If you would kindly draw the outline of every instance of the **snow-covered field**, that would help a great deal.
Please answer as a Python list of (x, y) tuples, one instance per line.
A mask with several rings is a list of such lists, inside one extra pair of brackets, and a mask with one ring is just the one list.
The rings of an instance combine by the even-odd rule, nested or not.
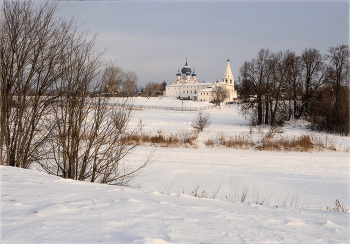
[[(171, 98), (161, 97), (155, 98), (153, 97), (148, 99), (143, 97), (136, 97), (131, 99), (134, 105), (158, 106), (182, 107), (182, 100), (180, 100), (176, 98)], [(208, 102), (198, 102), (190, 100), (184, 100), (183, 102), (183, 106), (186, 107), (201, 107), (210, 106), (214, 104), (212, 104)], [(112, 103), (124, 100), (121, 98), (110, 98), (108, 102)]]
[[(236, 104), (218, 109), (207, 110), (211, 117), (211, 126), (199, 135), (197, 148), (184, 148), (140, 147), (128, 157), (129, 162), (137, 163), (146, 158), (155, 148), (154, 161), (134, 182), (135, 188), (117, 187), (63, 179), (32, 170), (27, 170), (1, 166), (1, 243), (75, 243), (79, 242), (96, 243), (202, 243), (300, 242), (336, 242), (345, 243), (349, 242), (350, 212), (333, 212), (325, 211), (327, 205), (333, 208), (336, 198), (349, 208), (349, 154), (341, 150), (350, 146), (350, 138), (308, 131), (303, 121), (294, 121), (283, 127), (284, 135), (313, 134), (331, 141), (341, 151), (303, 152), (280, 152), (230, 149), (214, 147), (208, 149), (204, 144), (204, 140), (215, 136), (222, 132), (228, 135), (249, 135), (256, 139), (261, 138), (270, 128), (255, 129), (250, 133), (249, 122), (239, 115)], [(141, 118), (146, 130), (152, 132), (160, 130), (166, 133), (192, 130), (191, 123), (198, 112), (188, 112), (160, 110), (136, 110), (130, 126), (136, 126)], [(135, 104), (153, 105), (161, 102), (163, 106), (181, 106), (181, 101), (168, 98), (153, 98), (149, 99), (137, 98)], [(243, 192), (247, 192), (247, 197), (243, 203), (239, 201)], [(192, 196), (196, 189), (198, 194), (206, 198), (201, 198)], [(258, 200), (265, 201), (264, 205), (251, 203)], [(219, 189), (215, 199), (210, 198)]]

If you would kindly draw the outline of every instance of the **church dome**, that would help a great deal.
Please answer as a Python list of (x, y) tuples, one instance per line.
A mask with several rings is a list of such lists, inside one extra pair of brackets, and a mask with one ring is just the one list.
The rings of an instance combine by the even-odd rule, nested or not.
[(183, 74), (187, 73), (191, 73), (191, 71), (190, 67), (186, 66), (188, 67), (184, 66), (186, 67), (183, 67), (181, 71)]
[(189, 72), (190, 74), (192, 70), (190, 68), (187, 63), (187, 57), (186, 59), (186, 63), (184, 67), (182, 68), (181, 73), (185, 74)]
[(178, 68), (178, 74), (177, 72), (176, 76), (181, 76), (181, 74)]

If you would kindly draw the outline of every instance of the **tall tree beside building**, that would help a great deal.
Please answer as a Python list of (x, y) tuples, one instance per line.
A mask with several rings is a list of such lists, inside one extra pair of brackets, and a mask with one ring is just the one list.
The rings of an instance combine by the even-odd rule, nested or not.
[(143, 92), (147, 98), (153, 97), (155, 96), (159, 96), (163, 94), (163, 85), (155, 82), (148, 82), (143, 90)]
[(212, 101), (216, 103), (216, 105), (220, 106), (221, 103), (225, 101), (225, 99), (229, 97), (229, 93), (226, 88), (225, 86), (215, 85), (213, 85), (212, 92)]
[(116, 63), (112, 63), (107, 66), (106, 70), (103, 75), (102, 79), (103, 85), (103, 91), (106, 95), (111, 96), (117, 97), (120, 96), (122, 85), (125, 75), (123, 69), (115, 64)]
[(128, 98), (129, 97), (134, 97), (137, 91), (137, 80), (138, 78), (136, 72), (132, 71), (128, 71), (130, 72), (125, 73), (124, 78), (122, 85), (123, 96)]

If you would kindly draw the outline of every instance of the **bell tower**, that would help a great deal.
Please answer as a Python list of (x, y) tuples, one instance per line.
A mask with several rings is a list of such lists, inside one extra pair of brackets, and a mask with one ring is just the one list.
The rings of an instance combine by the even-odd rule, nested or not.
[(231, 70), (229, 62), (229, 57), (227, 60), (227, 66), (223, 77), (222, 82), (232, 85), (234, 85), (234, 80)]

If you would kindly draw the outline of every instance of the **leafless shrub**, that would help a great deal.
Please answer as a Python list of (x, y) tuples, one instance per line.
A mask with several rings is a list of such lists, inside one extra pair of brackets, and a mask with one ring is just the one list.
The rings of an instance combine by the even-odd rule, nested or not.
[(252, 138), (247, 136), (242, 135), (236, 136), (228, 136), (223, 133), (219, 133), (217, 137), (217, 141), (218, 145), (219, 145), (232, 148), (243, 149), (249, 149), (250, 146), (254, 146), (255, 144)]
[(334, 207), (331, 207), (327, 206), (327, 203), (326, 206), (326, 211), (330, 211), (343, 212), (347, 212), (349, 211), (349, 207), (348, 209), (344, 204), (339, 202), (340, 201), (336, 199)]
[(214, 147), (215, 143), (216, 142), (212, 139), (209, 139), (205, 140), (204, 144), (208, 147)]
[(262, 139), (258, 145), (259, 145), (256, 149), (260, 150), (264, 150), (291, 151), (309, 151), (313, 149), (314, 148), (314, 144), (313, 144), (309, 135), (302, 135), (298, 137), (292, 137), (290, 138), (285, 136), (284, 138), (283, 136), (276, 138), (271, 138), (267, 136), (266, 136)]
[(256, 191), (254, 186), (252, 198), (252, 203), (260, 205), (267, 205), (268, 202), (273, 193), (273, 192), (270, 194), (268, 194), (268, 189), (267, 187), (264, 195), (260, 195), (258, 190), (257, 189)]
[(248, 186), (244, 184), (243, 188), (242, 189), (241, 197), (240, 198), (240, 202), (245, 202), (245, 198), (246, 199), (249, 187), (249, 184)]
[[(199, 191), (199, 187), (200, 188), (197, 184), (196, 190), (195, 188), (191, 193), (191, 196), (202, 198), (208, 198), (208, 194), (207, 191), (203, 190), (204, 191)], [(215, 190), (211, 196), (210, 198), (213, 199), (215, 199), (221, 187), (222, 183), (220, 183), (220, 184)]]
[(195, 142), (199, 136), (195, 133), (188, 133), (184, 132), (176, 133), (165, 134), (162, 130), (158, 130), (156, 133), (146, 132), (133, 134), (133, 135), (129, 137), (129, 136), (121, 138), (122, 142), (128, 144), (130, 144), (137, 143), (146, 145), (149, 144), (157, 146), (166, 147), (187, 147), (192, 146), (197, 147)]
[[(250, 136), (240, 135), (230, 136), (223, 133), (218, 133), (216, 139), (207, 139), (204, 144), (209, 147), (213, 147), (216, 145), (223, 146), (228, 148), (247, 149), (254, 148), (252, 149), (263, 151), (263, 150), (270, 151), (294, 151), (309, 152), (315, 150), (336, 150), (334, 142), (331, 138), (312, 135), (289, 136), (281, 135), (274, 137), (274, 133), (267, 132), (262, 139), (255, 142)], [(349, 147), (344, 147), (343, 151), (349, 150)]]
[(210, 115), (207, 113), (203, 113), (205, 112), (200, 111), (197, 116), (195, 120), (191, 122), (193, 123), (191, 125), (199, 134), (199, 132), (203, 132), (204, 129), (210, 126)]
[(275, 138), (270, 138), (265, 136), (259, 143), (256, 149), (261, 150), (267, 150), (290, 151), (298, 151), (305, 152), (315, 150), (336, 150), (334, 144), (329, 139), (310, 135), (302, 135), (298, 136), (294, 136), (290, 137), (286, 136), (282, 136)]
[(191, 196), (202, 198), (208, 198), (208, 195), (206, 191), (204, 190), (201, 192), (199, 192), (199, 188), (201, 188), (197, 185), (196, 189), (191, 192)]

